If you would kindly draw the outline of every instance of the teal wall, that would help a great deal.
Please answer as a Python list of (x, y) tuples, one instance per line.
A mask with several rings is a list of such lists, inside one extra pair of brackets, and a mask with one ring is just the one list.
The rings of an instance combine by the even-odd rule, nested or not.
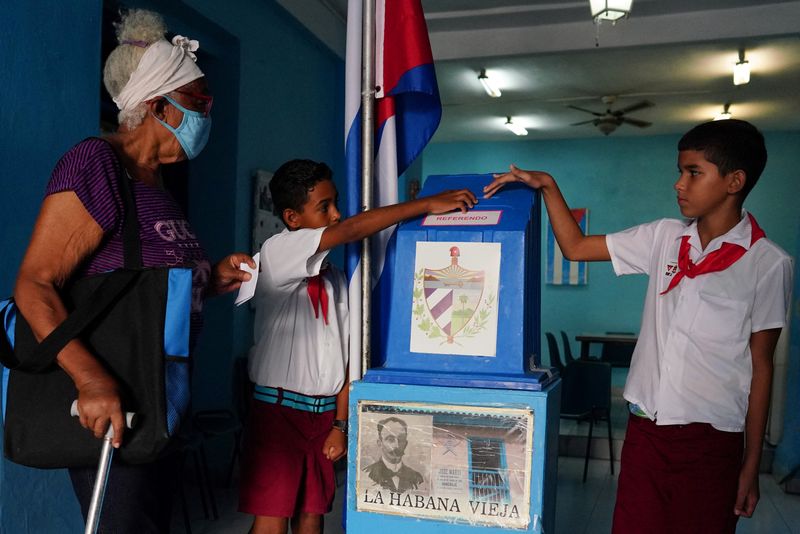
[[(205, 225), (230, 224), (216, 258), (234, 250), (255, 253), (250, 249), (252, 174), (257, 168), (273, 171), (285, 161), (294, 158), (308, 158), (325, 161), (332, 167), (337, 185), (342, 192), (344, 185), (343, 133), (344, 63), (326, 48), (292, 17), (272, 1), (228, 0), (222, 10), (217, 0), (192, 0), (187, 3), (238, 38), (240, 68), (237, 143), (229, 147), (237, 157), (237, 167), (232, 175), (223, 177), (213, 186), (218, 193), (190, 197), (192, 223), (205, 219)], [(206, 309), (206, 324), (197, 358), (204, 371), (195, 375), (195, 408), (202, 409), (229, 405), (231, 358), (245, 355), (252, 342), (252, 310), (248, 305), (233, 310), (233, 295), (210, 300)], [(219, 193), (232, 196), (226, 205), (231, 208), (224, 218), (209, 218), (205, 214), (219, 208)], [(211, 80), (212, 89), (227, 80)], [(341, 251), (335, 251), (332, 257), (341, 261)]]
[[(31, 3), (7, 2), (0, 17), (0, 118), (0, 224), (0, 296), (10, 296), (18, 266), (25, 249), (52, 168), (61, 154), (82, 138), (97, 133), (99, 121), (100, 39), (101, 0), (83, 0), (79, 3), (50, 0)], [(82, 523), (76, 501), (64, 470), (40, 471), (21, 467), (2, 460), (0, 464), (0, 532), (82, 532)], [(69, 28), (69, 36), (65, 41), (65, 28)]]
[[(199, 56), (215, 96), (214, 125), (208, 147), (189, 167), (189, 219), (213, 260), (235, 250), (250, 252), (251, 172), (257, 168), (272, 170), (289, 157), (309, 157), (329, 162), (339, 180), (343, 177), (343, 63), (273, 1), (227, 0), (223, 8), (213, 0), (132, 0), (126, 5), (156, 9), (164, 14), (171, 31), (200, 39), (202, 52)], [(34, 3), (9, 3), (0, 19), (0, 102), (0, 188), (0, 296), (9, 295), (52, 168), (63, 153), (82, 138), (99, 133), (101, 0), (62, 1), (40, 0)], [(20, 467), (3, 460), (0, 464), (0, 532), (82, 532), (79, 510), (64, 470), (42, 471)], [(251, 311), (245, 307), (233, 310), (231, 295), (207, 302), (206, 327), (196, 356), (194, 397), (195, 409), (230, 406), (230, 368), (232, 358), (243, 353), (252, 342)], [(64, 41), (64, 28), (69, 28), (69, 42)]]
[[(609, 233), (661, 217), (679, 217), (673, 184), (677, 177), (677, 142), (680, 135), (639, 138), (607, 137), (575, 140), (523, 141), (500, 143), (434, 143), (425, 149), (422, 175), (497, 172), (506, 170), (511, 162), (522, 168), (548, 171), (555, 177), (569, 205), (589, 208), (589, 231), (594, 234)], [(543, 285), (541, 332), (565, 330), (571, 338), (583, 332), (626, 331), (638, 332), (647, 279), (643, 276), (615, 277), (610, 262), (589, 264), (588, 285), (573, 287)], [(795, 257), (798, 253), (798, 235), (800, 216), (795, 200), (800, 197), (800, 150), (800, 132), (765, 132), (770, 159), (762, 177), (746, 202), (746, 208), (752, 211), (769, 237)], [(545, 238), (543, 224), (542, 243)], [(574, 343), (573, 352), (579, 349)]]

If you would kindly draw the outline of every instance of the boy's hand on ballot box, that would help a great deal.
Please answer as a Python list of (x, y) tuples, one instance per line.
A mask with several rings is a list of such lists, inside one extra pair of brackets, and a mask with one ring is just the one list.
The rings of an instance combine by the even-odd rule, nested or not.
[(539, 189), (553, 183), (553, 179), (551, 175), (546, 172), (522, 170), (511, 163), (509, 172), (501, 174), (495, 174), (493, 182), (484, 187), (484, 198), (490, 198), (508, 183), (520, 182), (534, 189)]
[(425, 198), (428, 202), (426, 211), (431, 214), (440, 214), (458, 210), (465, 213), (477, 204), (477, 200), (474, 194), (466, 188), (459, 190), (448, 190)]
[(343, 432), (337, 429), (332, 429), (330, 432), (323, 445), (323, 454), (330, 460), (334, 462), (345, 455), (347, 444), (347, 437)]

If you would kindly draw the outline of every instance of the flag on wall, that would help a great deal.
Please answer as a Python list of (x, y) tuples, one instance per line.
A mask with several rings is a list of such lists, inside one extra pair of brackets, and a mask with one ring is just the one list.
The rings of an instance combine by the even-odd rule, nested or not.
[[(567, 260), (563, 255), (560, 248), (557, 243), (549, 219), (547, 225), (547, 252), (546, 283), (556, 285), (587, 285), (587, 262), (575, 262)], [(588, 231), (588, 208), (579, 208), (571, 210), (573, 216), (585, 236)]]
[[(376, 84), (375, 125), (374, 207), (398, 203), (398, 178), (420, 153), (438, 127), (442, 111), (428, 35), (420, 0), (376, 0), (375, 59), (375, 80)], [(348, 217), (361, 212), (361, 141), (360, 136), (361, 106), (361, 46), (362, 0), (348, 0), (345, 107), (345, 153), (347, 192), (344, 214)], [(346, 258), (349, 283), (349, 302), (351, 313), (350, 347), (351, 377), (360, 379), (361, 303), (360, 246), (356, 244), (347, 247)], [(373, 310), (379, 312), (390, 291), (389, 282), (394, 226), (372, 237)], [(373, 312), (373, 347), (377, 347), (385, 333), (386, 324), (381, 314)]]

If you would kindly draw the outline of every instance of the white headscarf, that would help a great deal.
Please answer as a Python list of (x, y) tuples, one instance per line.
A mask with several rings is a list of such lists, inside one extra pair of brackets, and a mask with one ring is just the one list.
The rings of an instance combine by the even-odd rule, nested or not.
[(160, 39), (149, 46), (142, 57), (136, 69), (118, 96), (113, 99), (120, 110), (131, 110), (141, 103), (157, 96), (165, 94), (205, 75), (195, 64), (196, 56), (193, 52), (199, 48), (199, 42), (179, 35), (174, 37), (171, 44), (164, 39)]

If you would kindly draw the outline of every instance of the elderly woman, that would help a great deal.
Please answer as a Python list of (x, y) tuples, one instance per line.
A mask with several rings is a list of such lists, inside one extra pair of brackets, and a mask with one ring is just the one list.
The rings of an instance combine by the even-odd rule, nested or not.
[[(165, 191), (160, 172), (161, 165), (195, 157), (208, 142), (212, 98), (203, 74), (196, 64), (197, 42), (178, 36), (171, 43), (164, 39), (166, 28), (159, 14), (135, 9), (126, 14), (117, 28), (119, 45), (110, 55), (104, 68), (104, 83), (120, 109), (118, 132), (104, 138), (87, 138), (68, 151), (56, 165), (17, 279), (14, 298), (38, 339), (42, 339), (68, 316), (58, 291), (70, 280), (121, 267), (123, 263), (121, 224), (124, 212), (120, 189), (121, 180), (130, 180), (139, 220), (143, 266), (184, 266), (193, 269), (192, 344), (198, 333), (204, 296), (235, 290), (250, 275), (237, 268), (242, 262), (253, 263), (247, 254), (232, 254), (212, 268), (205, 253), (175, 200)], [(175, 470), (172, 462), (162, 460), (150, 465), (127, 465), (118, 461), (110, 472), (100, 532), (165, 532), (169, 529), (171, 497)], [(119, 447), (125, 435), (119, 385), (79, 340), (73, 340), (59, 353), (57, 361), (76, 384), (81, 424), (100, 439), (111, 423), (114, 430), (114, 447)], [(93, 469), (69, 469), (74, 488), (86, 516), (94, 477)]]

